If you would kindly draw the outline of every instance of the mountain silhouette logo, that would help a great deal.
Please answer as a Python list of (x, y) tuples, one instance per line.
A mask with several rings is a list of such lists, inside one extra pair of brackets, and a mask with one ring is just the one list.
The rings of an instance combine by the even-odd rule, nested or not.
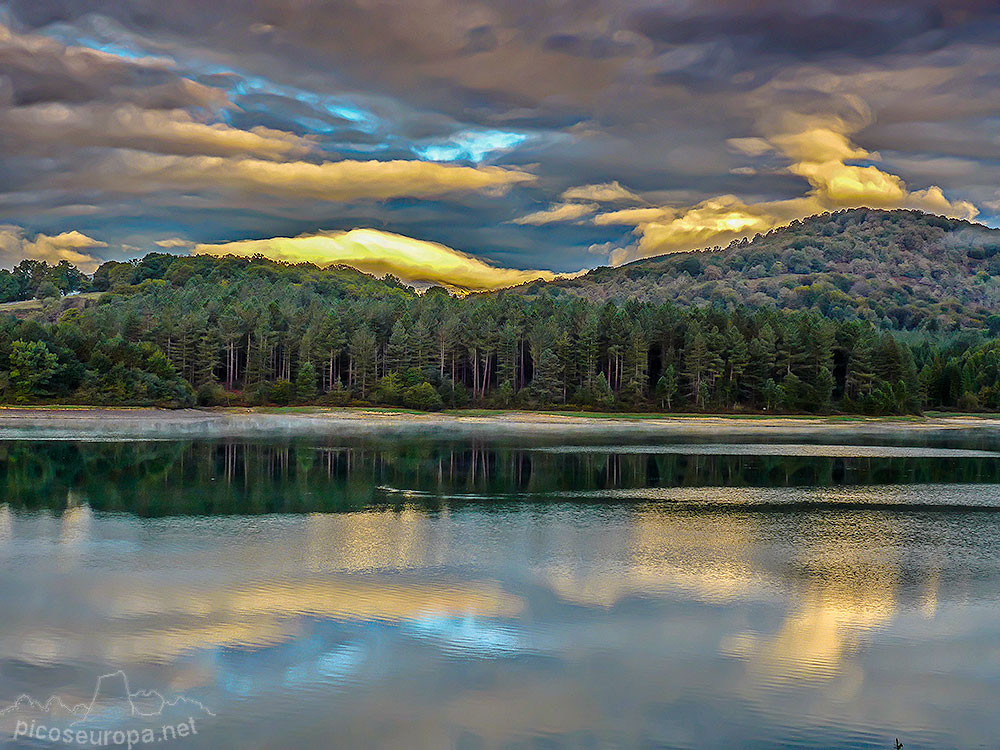
[(75, 727), (94, 722), (116, 722), (131, 719), (162, 719), (166, 712), (175, 709), (182, 710), (189, 715), (194, 708), (202, 716), (215, 717), (215, 713), (199, 701), (183, 695), (177, 695), (167, 698), (157, 690), (133, 690), (125, 671), (118, 670), (98, 677), (90, 701), (69, 705), (61, 697), (53, 695), (43, 702), (36, 700), (27, 694), (22, 694), (10, 705), (0, 710), (0, 718), (33, 713), (59, 719), (69, 720), (68, 727)]

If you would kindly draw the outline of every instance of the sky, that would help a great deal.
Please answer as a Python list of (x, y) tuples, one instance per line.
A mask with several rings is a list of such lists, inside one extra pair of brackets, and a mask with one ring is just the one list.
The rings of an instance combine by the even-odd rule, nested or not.
[(998, 225), (1000, 216), (1000, 5), (994, 0), (490, 0), (0, 0), (0, 266), (9, 267), (25, 257), (71, 261), (90, 273), (102, 260), (140, 257), (148, 252), (266, 254), (281, 260), (348, 263), (369, 272), (458, 288), (487, 289), (667, 253), (720, 245), (814, 214), (848, 207), (911, 208)]

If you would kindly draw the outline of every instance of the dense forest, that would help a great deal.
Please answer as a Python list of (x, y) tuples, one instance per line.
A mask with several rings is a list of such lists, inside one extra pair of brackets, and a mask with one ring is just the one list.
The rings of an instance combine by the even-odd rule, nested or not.
[[(812, 309), (780, 310), (767, 306), (588, 299), (577, 294), (508, 292), (456, 297), (437, 287), (420, 294), (391, 277), (377, 279), (349, 268), (282, 264), (262, 258), (156, 255), (135, 261), (104, 263), (91, 278), (66, 263), (54, 267), (28, 260), (0, 279), (19, 298), (41, 300), (30, 306), (9, 305), (0, 318), (0, 396), (8, 403), (158, 404), (170, 406), (244, 404), (385, 404), (425, 410), (466, 406), (614, 410), (913, 413), (927, 409), (1000, 410), (1000, 347), (993, 320), (900, 331), (882, 321), (823, 314)], [(809, 220), (819, 226), (861, 214), (855, 211)]]
[(810, 310), (837, 320), (865, 320), (887, 329), (939, 331), (989, 327), (993, 334), (1000, 333), (1000, 231), (966, 221), (903, 210), (854, 209), (815, 216), (723, 248), (655, 257), (614, 268), (602, 267), (575, 279), (527, 284), (518, 291), (528, 295), (576, 295), (595, 301), (670, 301), (683, 306), (716, 306), (730, 311), (743, 304), (755, 308)]

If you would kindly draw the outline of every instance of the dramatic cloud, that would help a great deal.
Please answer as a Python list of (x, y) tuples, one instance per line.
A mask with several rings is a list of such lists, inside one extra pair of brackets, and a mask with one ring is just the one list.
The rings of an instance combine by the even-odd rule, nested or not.
[(807, 180), (811, 188), (802, 198), (747, 203), (734, 195), (717, 196), (684, 209), (660, 208), (638, 208), (600, 214), (593, 221), (600, 225), (634, 225), (640, 241), (636, 245), (614, 251), (611, 255), (612, 263), (619, 263), (645, 256), (696, 249), (763, 232), (813, 214), (851, 207), (912, 208), (959, 218), (974, 219), (979, 210), (968, 201), (949, 201), (937, 185), (911, 192), (902, 179), (871, 164), (859, 165), (850, 162), (879, 160), (879, 155), (858, 147), (848, 138), (850, 128), (844, 121), (829, 119), (809, 123), (797, 131), (778, 134), (766, 140), (762, 138), (732, 139), (729, 143), (745, 153), (759, 155), (775, 150), (792, 161), (786, 171)]
[(131, 254), (155, 248), (155, 239), (176, 236), (203, 242), (369, 226), (465, 248), (509, 266), (566, 270), (601, 262), (599, 248), (615, 248), (615, 260), (719, 244), (817, 212), (858, 205), (910, 207), (998, 224), (996, 123), (1000, 117), (1000, 5), (984, 0), (840, 0), (833, 2), (707, 0), (670, 3), (597, 0), (567, 9), (553, 0), (511, 3), (420, 0), (411, 2), (243, 0), (112, 3), (95, 0), (4, 0), (0, 36), (0, 210), (5, 220), (51, 238), (76, 229)]
[(128, 102), (146, 107), (181, 108), (186, 106), (217, 109), (229, 101), (224, 91), (179, 76), (172, 58), (155, 55), (124, 55), (76, 45), (66, 45), (43, 35), (17, 33), (8, 26), (0, 24), (0, 65), (8, 96), (7, 105), (19, 106), (51, 102)]
[(173, 187), (189, 191), (219, 189), (276, 196), (284, 199), (305, 198), (323, 201), (349, 201), (361, 199), (384, 199), (400, 197), (434, 197), (460, 191), (502, 190), (516, 184), (534, 181), (535, 177), (526, 172), (495, 167), (468, 167), (418, 161), (346, 161), (314, 163), (302, 161), (277, 162), (246, 158), (164, 156), (132, 151), (115, 153), (99, 168), (106, 188), (128, 192), (148, 192), (155, 188)]
[(514, 223), (524, 225), (541, 225), (560, 222), (573, 221), (589, 215), (599, 208), (597, 203), (560, 203), (543, 210), (531, 213), (514, 219)]
[(222, 123), (207, 124), (197, 121), (184, 110), (147, 110), (131, 105), (85, 105), (43, 104), (0, 110), (0, 138), (3, 142), (19, 144), (22, 148), (42, 150), (70, 146), (80, 147), (95, 146), (116, 147), (168, 154), (211, 155), (247, 155), (269, 159), (279, 159), (306, 154), (313, 146), (307, 139), (284, 132), (260, 126), (247, 130), (233, 128)]
[(96, 240), (75, 230), (52, 236), (38, 234), (30, 241), (21, 227), (7, 225), (0, 227), (0, 267), (11, 268), (25, 258), (41, 260), (53, 265), (57, 264), (61, 261), (68, 261), (87, 273), (92, 273), (102, 261), (88, 251), (107, 247), (107, 243)]
[(593, 222), (599, 226), (640, 226), (656, 220), (671, 218), (676, 215), (676, 211), (668, 207), (647, 207), (643, 208), (629, 208), (601, 213), (594, 217)]
[(179, 237), (175, 237), (171, 238), (167, 238), (155, 241), (155, 245), (161, 248), (168, 249), (189, 248), (193, 247), (196, 243)]
[(617, 180), (606, 183), (586, 185), (569, 188), (562, 193), (561, 198), (565, 201), (571, 201), (575, 200), (586, 201), (607, 202), (632, 201), (641, 202), (641, 198), (637, 195), (623, 186)]
[(309, 262), (321, 266), (344, 264), (378, 276), (391, 274), (408, 283), (420, 285), (441, 285), (459, 291), (480, 291), (512, 286), (538, 279), (551, 280), (557, 276), (548, 271), (501, 268), (437, 243), (427, 242), (396, 234), (370, 229), (357, 229), (345, 232), (323, 233), (296, 237), (240, 241), (214, 245), (198, 244), (192, 251), (197, 254), (252, 256), (258, 254), (275, 260), (289, 262)]

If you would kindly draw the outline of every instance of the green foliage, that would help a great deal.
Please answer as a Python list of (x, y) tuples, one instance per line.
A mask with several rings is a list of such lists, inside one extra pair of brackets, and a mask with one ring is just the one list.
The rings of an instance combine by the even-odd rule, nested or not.
[(456, 383), (449, 378), (444, 378), (438, 388), (438, 392), (442, 399), (444, 405), (450, 408), (461, 408), (470, 404), (471, 400), (471, 396), (468, 388), (461, 382)]
[(9, 380), (16, 401), (22, 403), (41, 395), (47, 395), (44, 387), (58, 370), (58, 356), (50, 351), (43, 341), (28, 341), (18, 340), (13, 342), (10, 354), (10, 365)]
[(196, 394), (196, 399), (199, 406), (217, 406), (227, 404), (226, 392), (218, 382), (208, 382), (199, 387)]
[(53, 298), (75, 291), (90, 291), (91, 283), (83, 273), (67, 261), (60, 261), (56, 266), (50, 266), (43, 261), (31, 259), (22, 260), (12, 271), (0, 270), (0, 303), (33, 299)]
[(495, 401), (498, 408), (509, 408), (512, 404), (515, 396), (512, 385), (510, 380), (504, 380), (497, 390)]
[(47, 279), (40, 284), (39, 285), (35, 292), (35, 297), (39, 299), (49, 299), (58, 298), (60, 295), (60, 290), (52, 281)]
[(287, 380), (279, 379), (271, 385), (268, 395), (268, 399), (271, 403), (281, 406), (290, 404), (295, 398), (296, 393), (294, 384)]
[(424, 382), (422, 383), (405, 389), (402, 394), (402, 402), (407, 408), (424, 411), (437, 411), (443, 408), (443, 401), (441, 397), (430, 383)]
[(560, 400), (561, 391), (560, 364), (554, 352), (550, 348), (545, 348), (541, 352), (531, 387), (533, 396), (538, 403), (545, 404), (553, 403)]
[(402, 405), (402, 394), (406, 387), (401, 376), (398, 372), (390, 372), (380, 380), (376, 392), (376, 400), (380, 403), (390, 405)]
[(342, 407), (347, 405), (351, 399), (351, 393), (338, 382), (333, 388), (317, 399), (318, 403), (330, 406)]
[(307, 402), (315, 399), (317, 395), (317, 376), (315, 367), (312, 362), (306, 361), (300, 365), (295, 381), (295, 395), (298, 400)]
[(813, 311), (834, 320), (860, 320), (895, 329), (945, 331), (961, 326), (990, 329), (990, 336), (1000, 334), (1000, 320), (995, 313), (1000, 297), (999, 231), (970, 222), (903, 210), (888, 211), (859, 208), (815, 216), (746, 240), (733, 241), (728, 247), (654, 257), (615, 268), (600, 268), (577, 278), (548, 283), (534, 282), (517, 289), (526, 296), (579, 296), (595, 302), (636, 300), (702, 307), (720, 306), (731, 312), (742, 305), (760, 308)]
[[(935, 330), (891, 331), (892, 322), (832, 318), (815, 311), (790, 311), (734, 306), (726, 296), (703, 306), (639, 301), (595, 302), (560, 292), (557, 284), (545, 295), (517, 291), (454, 297), (440, 291), (422, 296), (394, 281), (378, 280), (349, 269), (319, 269), (308, 264), (287, 265), (261, 259), (168, 256), (155, 253), (137, 262), (105, 264), (86, 285), (110, 290), (98, 305), (65, 311), (43, 309), (20, 318), (0, 314), (0, 382), (7, 382), (5, 392), (24, 401), (55, 398), (83, 403), (188, 405), (230, 403), (387, 404), (429, 409), (477, 406), (618, 410), (847, 411), (874, 414), (917, 413), (924, 408), (1000, 410), (1000, 345), (983, 329)], [(877, 237), (888, 247), (919, 247), (910, 214), (849, 212), (792, 226), (786, 239), (822, 228), (832, 243), (851, 235), (855, 254), (869, 251), (856, 242)], [(750, 241), (731, 251), (754, 254), (752, 269), (807, 269), (815, 266), (812, 249), (826, 246), (799, 237), (786, 254), (765, 252)], [(717, 285), (733, 276), (721, 256), (684, 265), (683, 277)], [(42, 283), (54, 269), (33, 261), (0, 278), (0, 284)], [(844, 271), (823, 280), (825, 294), (842, 293), (866, 277)], [(927, 227), (928, 238), (957, 231), (969, 243), (964, 224)], [(806, 300), (812, 295), (797, 282), (781, 288)], [(66, 266), (58, 270), (74, 283)]]
[(671, 363), (657, 381), (655, 392), (661, 408), (671, 409), (674, 397), (676, 396), (678, 389), (678, 384), (676, 372), (674, 367)]

